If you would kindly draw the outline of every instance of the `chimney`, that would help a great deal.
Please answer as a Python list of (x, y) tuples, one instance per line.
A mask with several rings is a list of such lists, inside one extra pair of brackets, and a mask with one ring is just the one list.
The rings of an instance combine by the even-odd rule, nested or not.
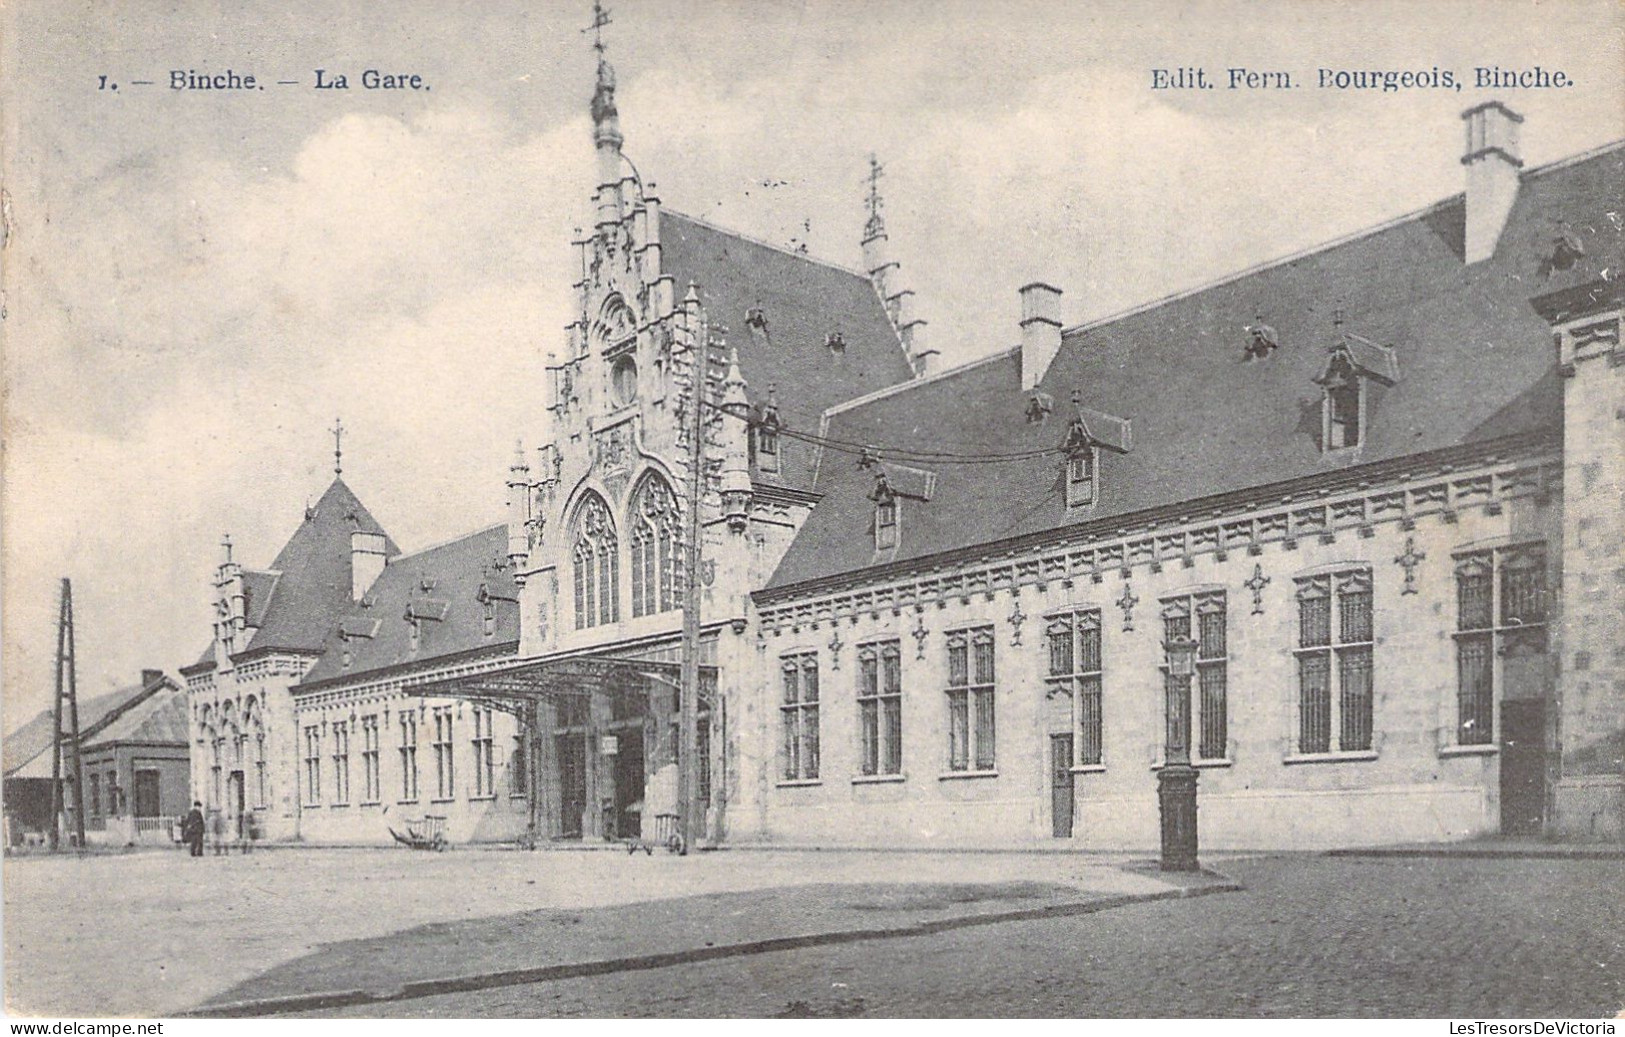
[(386, 537), (382, 534), (357, 530), (351, 533), (352, 555), (352, 600), (360, 601), (385, 568), (387, 557)]
[(1030, 390), (1038, 385), (1060, 349), (1062, 325), (1059, 316), (1060, 289), (1041, 282), (1032, 282), (1019, 289), (1021, 304), (1021, 373), (1023, 390)]
[(1522, 163), (1519, 142), (1519, 128), (1523, 118), (1498, 101), (1490, 101), (1466, 110), (1462, 116), (1466, 129), (1466, 152), (1461, 161), (1466, 168), (1464, 261), (1470, 265), (1492, 257), (1518, 192)]
[(159, 669), (147, 669), (143, 668), (141, 672), (141, 686), (144, 688), (149, 688), (160, 682), (164, 679), (165, 675), (163, 671)]

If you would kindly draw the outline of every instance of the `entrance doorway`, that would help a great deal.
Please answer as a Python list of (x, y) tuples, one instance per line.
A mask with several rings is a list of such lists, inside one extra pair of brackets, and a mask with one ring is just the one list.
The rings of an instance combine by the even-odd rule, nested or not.
[(160, 778), (159, 771), (150, 769), (139, 769), (134, 772), (134, 815), (138, 818), (159, 817), (161, 812), (160, 793)]
[(646, 779), (644, 738), (641, 726), (622, 730), (617, 733), (618, 743), (614, 766), (616, 829), (619, 836), (627, 838), (641, 838)]
[(1537, 835), (1543, 830), (1546, 784), (1545, 734), (1546, 730), (1546, 702), (1542, 699), (1503, 700), (1501, 713), (1502, 727), (1500, 790), (1502, 833), (1509, 835)]
[(245, 804), (245, 794), (244, 775), (241, 770), (230, 772), (227, 785), (227, 808), (230, 812), (230, 822), (235, 839), (244, 839), (243, 827)]
[(1073, 738), (1071, 734), (1051, 735), (1050, 746), (1050, 760), (1052, 811), (1052, 833), (1055, 838), (1071, 838), (1073, 834), (1074, 786), (1071, 768), (1073, 753)]
[(568, 839), (580, 839), (583, 834), (583, 820), (586, 803), (586, 758), (583, 734), (556, 735), (555, 746), (559, 766), (560, 786), (560, 837)]

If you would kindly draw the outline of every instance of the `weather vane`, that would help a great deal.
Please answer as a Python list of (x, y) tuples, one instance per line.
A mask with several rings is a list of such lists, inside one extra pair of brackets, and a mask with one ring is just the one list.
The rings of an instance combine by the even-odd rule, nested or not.
[(336, 418), (334, 427), (329, 430), (333, 435), (335, 442), (334, 456), (335, 460), (334, 472), (336, 477), (342, 474), (342, 437), (344, 430), (341, 418)]
[(611, 24), (610, 11), (602, 6), (600, 0), (595, 0), (593, 7), (593, 24), (579, 31), (583, 33), (592, 32), (594, 37), (593, 48), (598, 54), (601, 61), (606, 47), (601, 34), (602, 28)]
[(881, 209), (883, 204), (878, 185), (884, 170), (875, 153), (869, 153), (869, 173), (865, 179), (868, 184), (868, 195), (867, 202), (869, 217), (866, 226), (867, 236), (872, 237), (884, 230)]

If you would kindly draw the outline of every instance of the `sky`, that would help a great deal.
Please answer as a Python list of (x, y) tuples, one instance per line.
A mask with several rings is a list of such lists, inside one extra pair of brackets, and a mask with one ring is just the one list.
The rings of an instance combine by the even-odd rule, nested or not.
[[(0, 636), (5, 730), (51, 704), (58, 581), (73, 579), (81, 695), (133, 683), (145, 666), (177, 671), (209, 643), (212, 570), (225, 532), (245, 566), (266, 566), (332, 478), (333, 421), (344, 420), (344, 479), (408, 552), (500, 521), (514, 442), (545, 438), (544, 369), (570, 318), (569, 241), (590, 215), (592, 60), (589, 3), (293, 2), (12, 0), (0, 63), (5, 219), (3, 274), (4, 428)], [(1531, 167), (1625, 137), (1625, 9), (1611, 2), (1005, 2), (620, 0), (605, 31), (628, 155), (668, 207), (847, 266), (858, 266), (868, 153), (879, 155), (889, 238), (945, 367), (1016, 344), (1019, 286), (1037, 278), (1062, 288), (1066, 324), (1082, 323), (1390, 219), (1462, 190), (1462, 109), (1495, 98), (1523, 113), (1523, 157)], [(1316, 87), (1317, 69), (1431, 70), (1452, 69), (1464, 90), (1344, 91)], [(1479, 91), (1470, 81), (1476, 65), (1564, 70), (1574, 87)], [(260, 91), (172, 91), (165, 86), (173, 69), (301, 81)], [(1225, 68), (1288, 70), (1301, 85), (1288, 91), (1225, 90)], [(1151, 90), (1151, 69), (1203, 66), (1219, 90)], [(365, 68), (421, 75), (427, 91), (360, 90)], [(311, 89), (315, 69), (349, 76), (349, 91)]]

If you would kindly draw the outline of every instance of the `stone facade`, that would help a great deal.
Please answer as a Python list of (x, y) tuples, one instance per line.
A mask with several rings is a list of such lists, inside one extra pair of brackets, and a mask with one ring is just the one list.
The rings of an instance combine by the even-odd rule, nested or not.
[[(255, 611), (272, 577), (221, 564), (215, 650), (188, 673), (196, 732), (193, 785), (230, 810), (232, 773), (255, 774), (249, 798), (268, 837), (371, 843), (430, 815), (453, 842), (663, 836), (678, 811), (675, 672), (688, 578), (700, 583), (701, 784), (706, 842), (965, 846), (1061, 840), (1079, 849), (1151, 849), (1158, 844), (1157, 774), (1180, 739), (1194, 748), (1202, 846), (1217, 849), (1305, 849), (1516, 833), (1620, 837), (1625, 699), (1621, 393), (1616, 231), (1549, 244), (1540, 229), (1595, 210), (1621, 149), (1523, 172), (1514, 134), (1470, 156), (1466, 195), (1337, 244), (1088, 326), (1063, 330), (1058, 288), (1025, 287), (1020, 348), (939, 374), (872, 199), (862, 271), (849, 271), (666, 211), (623, 158), (613, 71), (601, 61), (592, 106), (597, 164), (592, 230), (577, 242), (576, 317), (549, 369), (542, 443), (511, 463), (505, 526), (402, 556), (358, 505), (346, 505), (360, 554), (333, 553), (331, 583), (355, 590), (271, 645), (259, 633), (297, 608), (278, 575), (269, 614)], [(1494, 104), (1466, 112), (1471, 135), (1522, 121)], [(1325, 323), (1311, 310), (1360, 292), (1365, 310)], [(686, 574), (687, 521), (697, 513), (703, 564)], [(1497, 377), (1468, 348), (1502, 347)], [(951, 466), (1008, 458), (969, 477)]]

